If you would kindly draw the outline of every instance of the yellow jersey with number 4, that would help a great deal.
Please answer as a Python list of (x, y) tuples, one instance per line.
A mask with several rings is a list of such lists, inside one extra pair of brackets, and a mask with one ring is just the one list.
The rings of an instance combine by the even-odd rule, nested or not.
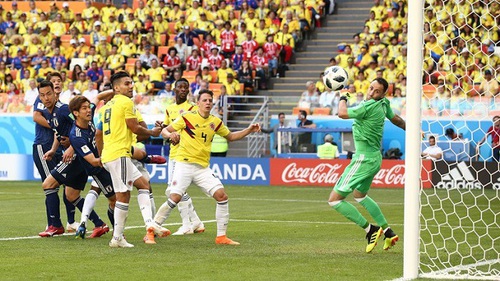
[(229, 129), (224, 125), (221, 119), (213, 115), (210, 115), (206, 118), (202, 117), (197, 111), (190, 111), (177, 118), (171, 125), (177, 131), (181, 131), (180, 136), (180, 141), (178, 146), (177, 154), (174, 159), (179, 162), (194, 163), (201, 165), (203, 167), (208, 167), (210, 158), (211, 145), (215, 134), (225, 137), (230, 133)]

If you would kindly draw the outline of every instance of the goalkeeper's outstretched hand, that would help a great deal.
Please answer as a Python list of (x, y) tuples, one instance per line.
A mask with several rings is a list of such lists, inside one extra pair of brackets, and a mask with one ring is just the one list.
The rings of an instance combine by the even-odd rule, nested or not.
[(348, 102), (349, 97), (350, 99), (350, 95), (347, 91), (347, 93), (344, 94), (346, 95), (342, 95), (339, 100), (339, 101), (343, 100), (347, 102)]

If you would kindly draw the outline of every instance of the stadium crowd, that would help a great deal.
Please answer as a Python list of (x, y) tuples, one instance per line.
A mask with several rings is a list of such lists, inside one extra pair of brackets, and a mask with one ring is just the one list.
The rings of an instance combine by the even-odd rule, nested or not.
[[(277, 75), (278, 66), (289, 64), (297, 45), (302, 41), (305, 33), (319, 25), (319, 20), (330, 3), (321, 0), (259, 1), (191, 0), (187, 1), (139, 0), (137, 8), (132, 9), (126, 0), (122, 2), (121, 7), (114, 7), (112, 0), (106, 0), (106, 5), (99, 10), (86, 0), (84, 10), (73, 12), (68, 2), (64, 2), (60, 10), (54, 1), (49, 12), (37, 8), (35, 1), (29, 2), (29, 10), (19, 11), (17, 2), (3, 2), (0, 6), (0, 104), (0, 112), (29, 112), (37, 94), (35, 82), (43, 80), (48, 73), (56, 71), (62, 74), (64, 87), (61, 99), (67, 103), (73, 96), (81, 94), (92, 98), (115, 71), (124, 69), (130, 72), (135, 83), (136, 105), (150, 113), (163, 113), (165, 107), (173, 101), (171, 84), (181, 76), (190, 80), (192, 93), (198, 92), (205, 81), (209, 83), (209, 88), (218, 94), (223, 85), (228, 95), (251, 93), (255, 87), (266, 89), (268, 79)], [(9, 11), (3, 9), (5, 5), (13, 5)]]
[[(500, 5), (498, 1), (474, 1), (426, 0), (424, 14), (423, 87), (422, 107), (426, 116), (459, 115), (481, 115), (487, 113), (494, 116), (500, 109), (496, 105), (498, 100), (500, 75), (500, 52), (499, 45)], [(390, 83), (388, 96), (396, 114), (405, 114), (408, 20), (407, 1), (375, 0), (365, 24), (363, 31), (353, 35), (353, 42), (338, 44), (338, 55), (330, 59), (330, 65), (339, 65), (349, 73), (349, 84), (344, 91), (350, 92), (349, 106), (354, 106), (363, 99), (371, 81), (377, 77), (382, 77)], [(306, 109), (312, 113), (318, 108), (331, 110), (316, 110), (320, 114), (336, 114), (336, 110), (341, 93), (326, 90), (321, 78), (317, 82), (309, 81), (306, 86), (307, 91), (303, 93), (297, 107)]]

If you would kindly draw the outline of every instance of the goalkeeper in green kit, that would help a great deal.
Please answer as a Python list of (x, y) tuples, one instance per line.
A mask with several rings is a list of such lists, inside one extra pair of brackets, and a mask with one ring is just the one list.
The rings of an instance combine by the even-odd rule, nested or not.
[[(330, 195), (328, 202), (330, 206), (345, 217), (352, 221), (365, 230), (368, 243), (366, 247), (367, 254), (372, 251), (381, 235), (385, 235), (384, 251), (395, 245), (399, 238), (390, 228), (377, 203), (367, 195), (374, 177), (380, 169), (382, 161), (381, 143), (385, 118), (389, 119), (395, 125), (405, 130), (405, 121), (391, 110), (390, 101), (385, 97), (389, 82), (382, 78), (377, 78), (371, 83), (365, 100), (353, 108), (347, 108), (347, 97), (341, 96), (338, 107), (338, 116), (343, 119), (354, 119), (353, 127), (353, 134), (356, 150), (351, 162), (346, 168)], [(379, 226), (370, 224), (354, 206), (343, 200), (352, 192), (355, 200), (364, 207)]]

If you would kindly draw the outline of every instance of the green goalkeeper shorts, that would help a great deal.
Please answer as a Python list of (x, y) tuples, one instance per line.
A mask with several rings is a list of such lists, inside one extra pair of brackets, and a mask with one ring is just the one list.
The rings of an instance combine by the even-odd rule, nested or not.
[(365, 154), (357, 153), (353, 156), (352, 160), (343, 173), (340, 179), (335, 186), (334, 189), (337, 193), (345, 197), (354, 191), (355, 189), (362, 193), (368, 193), (374, 177), (380, 169), (382, 161), (382, 156), (380, 152), (371, 152)]

